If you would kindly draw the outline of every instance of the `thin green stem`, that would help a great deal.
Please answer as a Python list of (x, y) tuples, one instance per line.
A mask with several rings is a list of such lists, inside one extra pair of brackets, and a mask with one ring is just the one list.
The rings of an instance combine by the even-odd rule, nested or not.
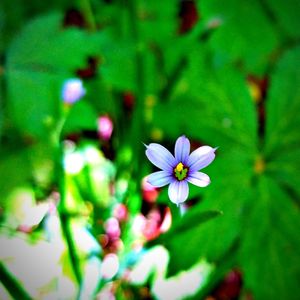
[(69, 252), (70, 260), (74, 273), (77, 282), (80, 288), (81, 284), (81, 274), (79, 266), (79, 260), (76, 253), (76, 245), (73, 238), (72, 234), (71, 225), (71, 221), (70, 216), (66, 213), (62, 213), (60, 214), (62, 230), (67, 243)]
[[(140, 211), (141, 201), (140, 185), (143, 169), (141, 168), (143, 156), (143, 146), (142, 141), (147, 139), (146, 134), (147, 134), (145, 126), (144, 109), (145, 90), (144, 73), (144, 67), (143, 50), (139, 32), (138, 24), (137, 1), (133, 0), (126, 0), (126, 8), (128, 9), (129, 19), (129, 25), (131, 34), (131, 38), (135, 45), (135, 54), (134, 61), (136, 68), (135, 80), (136, 84), (135, 95), (135, 104), (131, 119), (131, 124), (129, 134), (129, 139), (127, 139), (128, 147), (130, 147), (132, 152), (132, 158), (127, 167), (130, 168), (131, 174), (131, 178), (129, 179), (129, 187), (127, 191), (127, 205), (130, 212), (133, 215)], [(131, 230), (132, 230), (129, 221), (122, 232), (122, 237), (125, 245), (130, 245), (132, 241)]]
[[(4, 79), (5, 81), (4, 74), (4, 69), (2, 65), (1, 63), (0, 68), (0, 144), (2, 140), (2, 134), (1, 130), (3, 125), (4, 127), (4, 121), (5, 97), (4, 92), (5, 84)], [(2, 61), (1, 62), (2, 64)]]
[(187, 65), (187, 59), (185, 56), (181, 58), (178, 63), (174, 69), (173, 73), (169, 76), (168, 80), (165, 86), (164, 86), (159, 94), (159, 100), (160, 98), (162, 102), (167, 102), (171, 95), (176, 85), (180, 79), (182, 74), (182, 73)]
[(63, 164), (64, 155), (63, 146), (61, 143), (61, 134), (66, 117), (63, 111), (61, 111), (62, 119), (63, 121), (59, 123), (58, 127), (54, 135), (54, 142), (56, 149), (56, 175), (58, 179), (58, 184), (60, 195), (60, 201), (58, 209), (59, 211), (62, 229), (63, 235), (67, 244), (68, 252), (72, 269), (79, 287), (78, 295), (80, 293), (81, 279), (81, 274), (79, 264), (79, 260), (77, 256), (76, 249), (76, 245), (73, 238), (72, 234), (71, 223), (69, 212), (65, 202), (66, 200), (66, 191), (65, 172)]
[(132, 38), (135, 44), (135, 48), (136, 50), (135, 54), (136, 76), (136, 97), (135, 108), (132, 116), (131, 133), (131, 144), (134, 152), (135, 162), (133, 173), (137, 180), (137, 183), (141, 179), (140, 168), (142, 146), (143, 137), (146, 133), (145, 129), (144, 112), (145, 87), (144, 76), (144, 65), (142, 44), (141, 43), (139, 33), (136, 0), (128, 0), (128, 6), (130, 17)]
[(27, 292), (21, 285), (14, 277), (4, 266), (1, 262), (0, 265), (0, 275), (1, 281), (4, 286), (12, 297), (12, 298), (17, 299), (28, 300), (33, 298), (27, 293)]
[(79, 3), (80, 8), (82, 12), (87, 23), (88, 28), (92, 31), (96, 31), (97, 29), (97, 27), (93, 12), (92, 7), (90, 1), (91, 0), (80, 0)]

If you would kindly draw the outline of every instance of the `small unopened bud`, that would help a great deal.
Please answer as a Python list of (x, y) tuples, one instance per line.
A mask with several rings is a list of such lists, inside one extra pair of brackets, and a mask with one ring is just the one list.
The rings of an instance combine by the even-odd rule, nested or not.
[(62, 93), (62, 97), (64, 102), (68, 104), (72, 104), (76, 102), (82, 97), (86, 94), (86, 91), (81, 80), (77, 78), (66, 80), (63, 86)]
[(98, 131), (99, 137), (103, 139), (104, 140), (109, 140), (112, 134), (113, 130), (113, 123), (111, 119), (107, 116), (100, 116), (98, 119)]

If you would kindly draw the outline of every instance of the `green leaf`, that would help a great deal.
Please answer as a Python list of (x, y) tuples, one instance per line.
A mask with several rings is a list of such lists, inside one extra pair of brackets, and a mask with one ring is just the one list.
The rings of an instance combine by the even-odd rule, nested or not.
[[(216, 68), (209, 58), (209, 52), (204, 48), (197, 47), (191, 53), (189, 57), (189, 65), (185, 71), (182, 78), (177, 85), (172, 98), (169, 102), (163, 103), (159, 103), (154, 107), (153, 124), (164, 131), (170, 136), (174, 138), (183, 133), (190, 137), (196, 138), (215, 146), (219, 146), (223, 149), (228, 148), (229, 150), (233, 146), (245, 147), (249, 151), (254, 151), (257, 142), (256, 131), (257, 126), (255, 109), (245, 79), (237, 72), (231, 68), (226, 67), (222, 68)], [(168, 118), (164, 117), (168, 114)]]
[(297, 0), (266, 0), (265, 2), (272, 13), (274, 18), (274, 22), (278, 23), (285, 31), (290, 37), (295, 38), (300, 37), (299, 30), (295, 29), (300, 27), (300, 20), (299, 16), (300, 6), (300, 2)]
[(55, 150), (52, 144), (48, 143), (35, 143), (29, 146), (25, 146), (21, 144), (20, 140), (14, 139), (16, 140), (9, 140), (8, 145), (3, 145), (0, 149), (0, 173), (4, 175), (0, 177), (0, 183), (1, 195), (0, 204), (4, 207), (10, 204), (6, 201), (8, 195), (15, 189), (20, 187), (22, 188), (32, 184), (34, 185), (35, 192), (37, 196), (42, 198), (48, 196), (49, 190), (53, 183), (55, 177), (54, 174), (54, 162)]
[(6, 157), (0, 160), (0, 172), (3, 176), (0, 176), (0, 186), (1, 192), (0, 205), (5, 208), (10, 203), (7, 203), (7, 197), (15, 188), (27, 186), (30, 181), (32, 175), (31, 172), (31, 167), (25, 150), (23, 149), (17, 152), (12, 153), (8, 153), (7, 151), (2, 148), (0, 154), (1, 154), (1, 158)]
[(22, 5), (24, 4), (23, 0), (14, 0), (13, 2), (9, 0), (1, 0), (0, 5), (0, 52), (3, 53), (11, 41), (22, 27), (27, 23), (28, 19), (31, 19), (37, 15), (45, 14), (51, 11), (55, 11), (59, 10), (63, 11), (67, 9), (70, 5), (68, 0), (39, 1), (31, 1), (26, 5)]
[(144, 41), (157, 43), (161, 45), (167, 45), (172, 38), (176, 36), (177, 32), (179, 26), (177, 25), (178, 19), (177, 20), (178, 9), (172, 0), (168, 0), (161, 2), (142, 0), (144, 1), (139, 1), (138, 13), (141, 19), (139, 23), (140, 33)]
[(267, 171), (274, 180), (281, 186), (287, 190), (291, 193), (292, 192), (296, 193), (293, 198), (300, 204), (300, 187), (299, 183), (300, 179), (299, 169), (300, 163), (300, 151), (299, 147), (295, 148), (292, 148), (287, 151), (285, 151), (272, 159), (273, 160), (267, 163)]
[[(299, 299), (298, 287), (300, 283), (299, 250), (300, 246), (300, 236), (298, 231), (300, 225), (299, 208), (294, 205), (291, 198), (271, 179), (267, 177), (260, 177), (256, 194), (256, 201), (252, 203), (252, 207), (248, 216), (244, 217), (244, 232), (240, 250), (240, 263), (244, 276), (244, 288), (253, 294), (254, 299)], [(264, 284), (257, 284), (258, 280)]]
[(266, 135), (265, 146), (264, 150), (267, 162), (267, 171), (276, 181), (280, 185), (291, 193), (295, 193), (293, 198), (299, 203), (300, 188), (299, 185), (300, 175), (299, 177), (300, 155), (300, 132), (299, 134), (300, 119), (298, 111), (300, 110), (300, 103), (299, 99), (300, 95), (300, 64), (298, 58), (300, 54), (300, 47), (297, 47), (285, 53), (285, 54), (278, 63), (271, 79), (271, 84), (269, 94), (267, 101), (267, 112)]
[(278, 63), (274, 72), (271, 78), (271, 84), (267, 102), (266, 142), (265, 149), (266, 156), (283, 156), (293, 148), (298, 148), (300, 145), (300, 133), (299, 129), (300, 123), (300, 116), (299, 112), (300, 108), (300, 103), (299, 99), (300, 95), (300, 62), (299, 58), (300, 54), (300, 47), (297, 47), (285, 53), (285, 54)]
[(65, 135), (70, 133), (79, 132), (82, 130), (94, 130), (94, 132), (97, 128), (96, 122), (97, 118), (97, 115), (95, 111), (91, 105), (86, 101), (85, 100), (81, 100), (76, 103), (72, 106), (65, 123), (63, 129), (63, 134)]
[(183, 234), (190, 230), (193, 230), (193, 224), (197, 224), (198, 227), (201, 223), (204, 223), (218, 216), (222, 215), (222, 212), (218, 211), (199, 211), (199, 206), (195, 206), (197, 207), (191, 209), (185, 214), (184, 214), (182, 218), (176, 219), (172, 226), (170, 230), (162, 236), (161, 236), (160, 240), (163, 244), (163, 241), (174, 235), (175, 236), (179, 234)]
[(7, 64), (9, 68), (29, 68), (36, 71), (47, 72), (65, 73), (85, 66), (87, 56), (95, 54), (99, 51), (98, 37), (85, 31), (73, 27), (64, 29), (62, 27), (62, 16), (59, 14), (51, 14), (45, 16), (39, 17), (33, 20), (23, 28), (22, 32), (18, 35), (11, 45), (8, 51)]
[(110, 86), (118, 90), (125, 90), (135, 91), (137, 90), (136, 83), (135, 57), (135, 53), (136, 49), (132, 43), (127, 41), (124, 42), (105, 33), (102, 36), (101, 45), (101, 49), (103, 57), (103, 62), (100, 69), (101, 74), (105, 83)]
[(238, 63), (242, 65), (246, 71), (253, 73), (260, 73), (265, 71), (268, 63), (268, 58), (278, 43), (276, 33), (266, 17), (261, 5), (258, 0), (249, 2), (245, 1), (232, 0), (221, 3), (217, 0), (213, 1), (210, 0), (201, 2), (201, 11), (206, 22), (210, 22), (217, 19), (221, 24), (219, 28), (215, 31), (210, 40), (209, 43), (214, 52), (215, 61), (220, 65), (228, 63)]
[(4, 101), (2, 100), (3, 98), (3, 94), (2, 83), (0, 80), (0, 100), (1, 98), (0, 105), (0, 142), (1, 144), (2, 136), (2, 132), (3, 128), (2, 130), (4, 123)]
[(245, 78), (239, 73), (232, 68), (226, 67), (221, 68), (214, 66), (210, 59), (210, 54), (203, 49), (199, 48), (192, 52), (190, 58), (190, 67), (187, 71), (187, 79), (191, 84), (190, 88), (191, 94), (197, 101), (202, 113), (199, 112), (198, 122), (205, 124), (213, 124), (218, 131), (222, 132), (225, 136), (229, 136), (236, 139), (238, 143), (244, 144), (251, 148), (256, 145), (256, 133), (257, 129), (255, 108), (248, 89)]
[(49, 134), (51, 129), (59, 118), (59, 109), (62, 104), (59, 93), (62, 87), (62, 81), (60, 77), (52, 74), (40, 72), (36, 72), (24, 70), (8, 70), (7, 77), (7, 93), (9, 100), (8, 106), (11, 118), (20, 131), (27, 135), (43, 138), (49, 138)]
[(98, 40), (98, 36), (86, 32), (75, 28), (65, 29), (62, 28), (62, 16), (59, 14), (52, 14), (41, 17), (35, 19), (25, 26), (23, 30), (15, 39), (8, 50), (7, 57), (7, 88), (8, 100), (11, 117), (21, 132), (40, 138), (48, 138), (52, 129), (56, 128), (56, 124), (60, 121), (62, 105), (61, 92), (64, 79), (74, 76), (73, 73), (76, 69), (85, 65), (87, 57), (96, 53), (99, 49)]

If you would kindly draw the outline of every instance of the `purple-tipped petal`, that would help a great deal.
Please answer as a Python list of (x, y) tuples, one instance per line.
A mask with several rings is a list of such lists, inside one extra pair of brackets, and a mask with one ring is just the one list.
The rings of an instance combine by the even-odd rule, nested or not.
[(188, 176), (187, 181), (197, 186), (201, 187), (205, 187), (210, 184), (210, 180), (209, 176), (204, 173), (200, 172), (193, 172)]
[(171, 201), (177, 205), (183, 202), (187, 199), (189, 191), (188, 183), (185, 181), (179, 181), (175, 180), (169, 185), (168, 194)]
[(147, 146), (146, 144), (147, 149), (146, 150), (146, 155), (151, 162), (156, 166), (161, 169), (165, 171), (172, 171), (176, 163), (174, 156), (164, 147), (159, 144), (153, 143), (152, 143)]
[(151, 184), (152, 186), (157, 187), (161, 187), (166, 185), (170, 183), (173, 179), (173, 178), (168, 172), (164, 171), (158, 171), (149, 175), (147, 179), (147, 182)]
[(181, 162), (185, 164), (187, 161), (189, 156), (190, 150), (190, 143), (188, 139), (184, 136), (182, 136), (178, 138), (175, 144), (175, 158), (177, 163)]
[(187, 164), (191, 172), (197, 171), (201, 169), (206, 167), (208, 165), (213, 161), (215, 157), (215, 153), (214, 153), (216, 149), (208, 146), (202, 146), (197, 149), (190, 154)]

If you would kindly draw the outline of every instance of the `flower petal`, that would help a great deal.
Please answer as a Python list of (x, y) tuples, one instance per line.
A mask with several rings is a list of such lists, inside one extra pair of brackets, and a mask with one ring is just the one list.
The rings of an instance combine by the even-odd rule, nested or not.
[(164, 171), (158, 171), (149, 175), (147, 179), (147, 182), (151, 184), (152, 186), (157, 187), (161, 187), (166, 185), (170, 183), (173, 179), (173, 178), (168, 172)]
[(216, 148), (214, 148), (207, 146), (202, 146), (197, 149), (190, 154), (187, 164), (190, 169), (191, 172), (197, 171), (205, 167), (211, 163), (214, 159), (215, 157), (215, 153)]
[(179, 181), (175, 180), (169, 185), (168, 194), (171, 201), (177, 205), (183, 202), (187, 199), (189, 191), (188, 183), (185, 181)]
[(187, 163), (190, 151), (190, 143), (188, 139), (184, 136), (182, 136), (178, 138), (175, 144), (175, 158), (177, 163), (182, 162), (183, 164)]
[(174, 156), (164, 147), (162, 145), (154, 143), (152, 143), (147, 146), (146, 155), (151, 162), (153, 164), (159, 168), (166, 171), (170, 171), (174, 168), (176, 164)]
[(197, 186), (201, 187), (205, 187), (210, 184), (210, 180), (209, 176), (204, 173), (200, 172), (193, 172), (188, 176), (187, 181)]

